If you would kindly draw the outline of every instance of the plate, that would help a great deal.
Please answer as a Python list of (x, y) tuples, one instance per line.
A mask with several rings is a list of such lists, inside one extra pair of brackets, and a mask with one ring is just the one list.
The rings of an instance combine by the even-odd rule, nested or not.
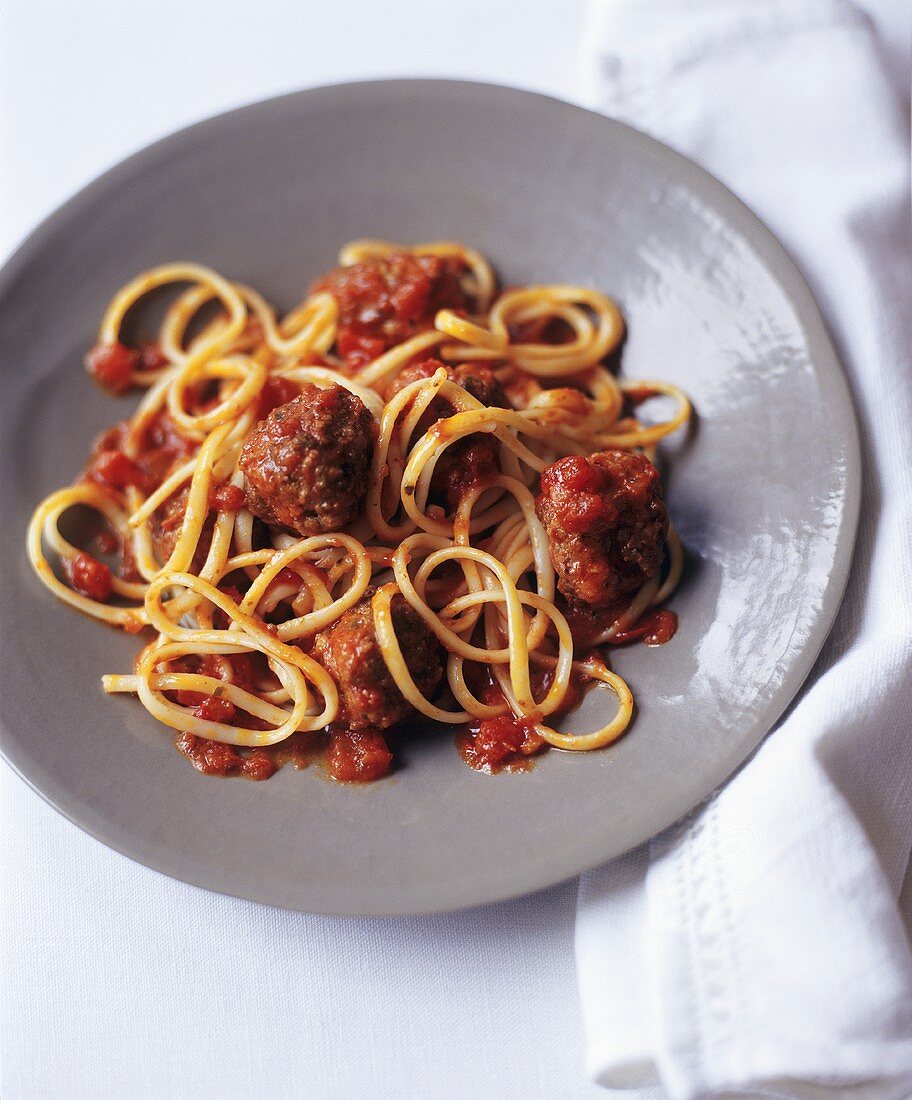
[[(635, 847), (681, 817), (737, 767), (778, 720), (809, 672), (836, 613), (849, 569), (859, 499), (859, 457), (853, 413), (844, 378), (809, 291), (784, 251), (741, 202), (694, 164), (625, 125), (548, 98), (494, 86), (447, 81), (399, 80), (325, 87), (259, 103), (180, 131), (115, 167), (50, 216), (16, 253), (0, 275), (0, 348), (5, 396), (3, 407), (2, 750), (13, 767), (60, 812), (111, 847), (168, 875), (217, 891), (305, 911), (342, 914), (412, 914), (471, 906), (545, 887)], [(455, 237), (484, 250), (505, 283), (578, 282), (602, 289), (617, 299), (629, 325), (621, 374), (670, 380), (689, 392), (697, 413), (693, 431), (663, 447), (669, 507), (688, 554), (685, 578), (672, 603), (682, 625), (670, 645), (617, 651), (615, 665), (634, 690), (638, 710), (631, 730), (615, 746), (594, 754), (550, 752), (528, 773), (485, 776), (463, 765), (449, 732), (409, 740), (396, 775), (366, 788), (333, 785), (316, 770), (284, 769), (266, 784), (203, 778), (174, 750), (170, 736), (130, 698), (104, 699), (99, 676), (130, 668), (138, 641), (78, 617), (55, 601), (32, 575), (24, 553), (25, 528), (36, 501), (78, 474), (95, 433), (131, 411), (136, 399), (111, 400), (88, 382), (80, 364), (111, 294), (136, 272), (169, 259), (196, 259), (259, 289), (282, 310), (295, 304), (313, 276), (333, 266), (341, 243), (368, 235), (405, 242)], [(574, 729), (595, 728), (609, 699), (595, 690), (574, 718)]]

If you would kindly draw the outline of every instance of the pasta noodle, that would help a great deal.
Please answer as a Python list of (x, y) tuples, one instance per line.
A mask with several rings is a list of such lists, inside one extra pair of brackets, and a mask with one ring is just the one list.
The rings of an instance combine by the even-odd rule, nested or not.
[[(314, 639), (356, 608), (367, 607), (385, 669), (408, 708), (437, 723), (477, 728), (496, 722), (519, 724), (531, 750), (543, 743), (565, 750), (598, 750), (616, 740), (630, 724), (634, 697), (597, 647), (626, 637), (672, 594), (682, 571), (681, 541), (667, 529), (663, 566), (601, 620), (586, 647), (574, 642), (573, 606), (561, 597), (546, 526), (535, 509), (539, 476), (558, 460), (616, 449), (653, 457), (657, 442), (687, 423), (691, 405), (679, 388), (664, 382), (618, 382), (604, 361), (622, 342), (624, 325), (615, 303), (595, 289), (560, 284), (498, 290), (492, 268), (480, 252), (453, 241), (404, 246), (366, 239), (346, 245), (339, 257), (344, 273), (390, 261), (426, 269), (457, 279), (459, 305), (445, 305), (387, 340), (381, 329), (347, 330), (344, 297), (320, 284), (282, 320), (256, 291), (197, 263), (170, 263), (145, 272), (117, 293), (102, 319), (92, 370), (109, 388), (146, 390), (136, 410), (78, 484), (54, 492), (36, 508), (28, 534), (28, 555), (36, 574), (56, 597), (87, 616), (149, 638), (131, 673), (104, 676), (106, 693), (134, 693), (152, 716), (178, 732), (241, 749), (259, 749), (345, 722), (345, 686), (313, 647)], [(368, 411), (374, 432), (365, 496), (356, 518), (339, 529), (306, 534), (256, 518), (243, 465), (245, 446), (267, 413), (313, 386), (319, 391), (341, 387)], [(396, 601), (403, 601), (446, 655), (444, 691), (422, 691), (396, 630)], [(605, 687), (615, 702), (603, 727), (587, 733), (561, 733), (555, 721), (579, 687)], [(167, 286), (175, 291), (151, 350), (128, 350), (123, 333), (127, 314), (152, 291)], [(119, 546), (120, 566), (112, 567), (66, 540), (60, 520), (75, 507), (90, 511), (109, 546)], [(486, 403), (456, 376), (484, 370), (509, 401)], [(642, 423), (635, 413), (640, 402), (661, 396), (672, 409), (662, 422)], [(468, 446), (482, 439), (497, 468), (473, 479)], [(443, 471), (460, 490), (453, 501), (439, 487)], [(170, 543), (162, 554), (162, 527), (168, 524)], [(423, 376), (408, 371), (433, 357)], [(242, 658), (256, 673), (238, 676)]]

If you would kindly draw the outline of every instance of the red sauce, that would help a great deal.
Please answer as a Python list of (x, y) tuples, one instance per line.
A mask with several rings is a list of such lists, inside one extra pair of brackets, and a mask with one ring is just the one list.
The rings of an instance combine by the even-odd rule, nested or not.
[[(546, 748), (546, 743), (535, 730), (536, 717), (517, 719), (508, 713), (494, 718), (473, 722), (455, 739), (462, 758), (473, 768), (493, 774), (502, 770), (526, 770), (531, 764), (530, 757)], [(487, 668), (468, 661), (465, 668), (469, 687), (480, 701), (491, 707), (505, 703), (503, 694)], [(572, 671), (563, 703), (552, 715), (556, 717), (574, 710), (582, 699), (587, 678)], [(532, 670), (532, 689), (535, 699), (542, 700), (553, 682), (554, 670), (537, 667)]]
[[(249, 653), (231, 654), (229, 660), (232, 671), (232, 682), (237, 686), (245, 690), (254, 691), (258, 690), (261, 685), (266, 685), (270, 690), (278, 686), (278, 680), (269, 668), (266, 658), (262, 653)], [(242, 597), (240, 592), (231, 596), (238, 603)]]
[(359, 367), (371, 362), (380, 356), (386, 349), (386, 341), (381, 337), (377, 337), (364, 333), (359, 333), (349, 329), (343, 329), (337, 338), (337, 349), (339, 353), (346, 361), (349, 367)]
[[(300, 573), (296, 573), (293, 569), (280, 569), (267, 586), (263, 597), (267, 599), (272, 596), (276, 588), (285, 588), (289, 586), (294, 587), (295, 593), (300, 592), (300, 586), (305, 583), (301, 578)], [(265, 624), (268, 626), (276, 624)]]
[[(185, 461), (197, 451), (198, 444), (182, 437), (164, 408), (154, 415), (139, 437), (136, 458), (128, 456), (124, 449), (131, 428), (127, 420), (114, 425), (96, 440), (84, 475), (87, 480), (115, 492), (121, 492), (130, 487), (138, 488), (147, 495), (154, 491), (177, 465)], [(100, 568), (113, 568), (121, 579), (135, 581), (140, 579), (129, 541), (125, 541), (107, 527), (93, 533), (91, 546), (100, 554), (114, 559), (110, 567), (98, 562)], [(164, 361), (157, 345), (147, 344), (130, 354), (144, 356), (146, 365)], [(181, 507), (161, 520), (162, 530), (181, 526), (183, 511)], [(102, 574), (96, 570), (94, 578), (89, 582), (100, 592), (105, 583)], [(92, 568), (84, 563), (78, 567), (84, 579)]]
[(250, 749), (233, 747), (185, 732), (175, 736), (175, 746), (202, 774), (226, 777), (240, 777), (260, 781), (268, 779), (286, 763), (298, 770), (306, 768), (325, 752), (327, 738), (319, 734), (296, 734), (276, 745)]
[(195, 453), (199, 444), (183, 437), (173, 423), (167, 411), (163, 409), (154, 415), (140, 437), (135, 460), (123, 453), (130, 426), (126, 421), (120, 422), (102, 434), (95, 442), (85, 476), (94, 482), (119, 490), (131, 485), (140, 487), (147, 495), (157, 488), (173, 469)]
[(665, 644), (673, 638), (677, 630), (678, 620), (676, 613), (669, 610), (659, 610), (651, 613), (638, 621), (634, 626), (627, 630), (617, 632), (608, 644), (621, 645), (641, 640), (648, 646), (657, 646)]
[(228, 776), (240, 776), (257, 781), (268, 779), (278, 768), (266, 749), (253, 749), (242, 752), (232, 746), (187, 733), (181, 733), (176, 740), (178, 750), (189, 759), (198, 770), (207, 775)]
[(274, 585), (284, 587), (292, 584), (299, 590), (303, 582), (300, 574), (289, 568), (285, 567), (279, 571), (273, 579), (267, 591)]
[(149, 482), (149, 476), (140, 466), (120, 450), (102, 450), (90, 462), (85, 474), (89, 479), (117, 490), (122, 490), (131, 486), (146, 490)]
[[(463, 667), (468, 687), (481, 702), (489, 706), (506, 705), (506, 700), (499, 686), (487, 667), (476, 662), (467, 661)], [(555, 716), (566, 714), (577, 708), (582, 701), (588, 680), (585, 676), (572, 669), (563, 701), (554, 713)], [(530, 673), (530, 678), (533, 697), (540, 702), (550, 689), (553, 682), (555, 669), (534, 665)]]
[[(195, 655), (191, 654), (163, 663), (159, 668), (163, 671), (204, 675), (219, 679), (225, 679), (226, 666), (220, 658), (212, 654)], [(191, 708), (201, 707), (209, 700), (213, 698), (201, 692), (181, 689), (169, 693), (179, 705)], [(210, 717), (206, 713), (197, 715), (201, 717)], [(233, 664), (228, 666), (233, 670)], [(212, 720), (220, 720), (213, 717)]]
[(95, 535), (93, 541), (93, 545), (99, 554), (108, 555), (114, 555), (122, 545), (121, 541), (114, 532), (107, 530), (102, 530)]
[(157, 342), (144, 342), (139, 345), (137, 352), (139, 369), (146, 371), (157, 370), (167, 366), (169, 361)]
[(201, 719), (215, 722), (228, 723), (235, 715), (237, 707), (229, 700), (216, 695), (205, 696), (194, 711), (194, 715)]
[[(578, 707), (583, 699), (588, 679), (571, 668), (568, 684), (563, 700), (551, 716), (556, 717), (570, 713)], [(541, 667), (532, 668), (531, 683), (534, 697), (538, 700), (543, 699), (553, 683), (555, 670)]]
[(76, 591), (92, 599), (102, 602), (106, 601), (112, 592), (112, 575), (109, 567), (86, 552), (79, 552), (69, 564), (69, 572), (72, 585)]
[(541, 343), (549, 345), (560, 345), (572, 341), (576, 335), (573, 327), (561, 318), (549, 318), (545, 317), (523, 322), (517, 325), (509, 326), (510, 339), (512, 343)]
[(242, 770), (243, 777), (256, 781), (268, 780), (277, 771), (279, 766), (268, 749), (253, 749), (245, 758)]
[(156, 486), (161, 483), (172, 469), (196, 453), (199, 443), (185, 438), (174, 424), (167, 410), (161, 409), (151, 420), (143, 433), (140, 443), (137, 461), (148, 471)]
[(382, 732), (372, 729), (353, 730), (333, 729), (331, 734), (328, 756), (328, 770), (333, 779), (345, 782), (372, 782), (388, 774), (393, 758)]
[(121, 343), (116, 342), (112, 344), (99, 344), (92, 347), (85, 357), (84, 363), (87, 371), (94, 381), (114, 394), (123, 394), (131, 388), (131, 374), (139, 359), (138, 353)]
[(443, 452), (437, 464), (431, 483), (432, 490), (442, 494), (451, 508), (457, 508), (464, 493), (489, 485), (499, 474), (494, 439), (489, 436), (476, 436), (461, 439)]
[[(266, 629), (275, 632), (283, 614), (281, 608), (282, 602), (290, 602), (296, 599), (301, 590), (303, 583), (302, 576), (290, 568), (282, 568), (267, 586), (262, 598), (267, 605), (276, 600), (276, 596), (279, 595), (279, 602), (273, 610), (265, 613), (271, 620), (264, 623)], [(290, 594), (286, 594), (289, 587), (294, 591)]]
[(583, 456), (568, 456), (546, 468), (541, 475), (541, 492), (557, 498), (562, 502), (561, 521), (566, 532), (588, 532), (600, 523), (612, 524), (617, 516), (617, 509), (612, 502), (611, 494), (605, 491), (605, 476), (599, 468)]
[(300, 387), (287, 378), (277, 377), (269, 377), (266, 382), (260, 394), (257, 409), (257, 419), (262, 420), (275, 409), (289, 402), (299, 395), (301, 391)]
[(243, 506), (245, 497), (244, 492), (240, 487), (228, 483), (224, 483), (211, 488), (209, 496), (209, 507), (220, 512), (236, 512)]
[(505, 770), (518, 770), (528, 765), (528, 758), (537, 753), (544, 747), (545, 742), (535, 730), (535, 719), (530, 717), (517, 719), (509, 715), (502, 715), (472, 724), (456, 738), (457, 747), (464, 761), (472, 768), (492, 774)]
[[(223, 583), (219, 585), (219, 590), (236, 604), (240, 604), (245, 594), (242, 590), (233, 585), (227, 585)], [(213, 609), (213, 623), (216, 629), (228, 629), (231, 621), (228, 615), (219, 608)], [(249, 654), (240, 654), (231, 657), (231, 662), (234, 667), (236, 664), (235, 657), (242, 658), (247, 661)]]
[(467, 304), (459, 283), (459, 265), (443, 258), (394, 252), (388, 255), (334, 270), (315, 282), (311, 291), (332, 293), (339, 306), (339, 324), (337, 332), (336, 349), (350, 368), (357, 368), (375, 359), (387, 349), (432, 326), (435, 313), (442, 308), (464, 308)]
[[(112, 575), (128, 581), (140, 581), (141, 577), (136, 567), (130, 542), (122, 539), (119, 533), (108, 525), (101, 513), (93, 512), (86, 517), (83, 531), (84, 545), (89, 556), (100, 560), (110, 571)], [(131, 631), (131, 624), (123, 624), (123, 629)], [(72, 581), (72, 568), (67, 568), (67, 574)], [(143, 628), (139, 624), (137, 631)]]

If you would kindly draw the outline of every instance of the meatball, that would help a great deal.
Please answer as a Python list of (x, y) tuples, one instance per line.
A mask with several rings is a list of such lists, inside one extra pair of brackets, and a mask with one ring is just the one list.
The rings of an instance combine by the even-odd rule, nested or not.
[[(189, 484), (170, 496), (152, 515), (150, 521), (150, 531), (154, 553), (158, 561), (163, 564), (169, 560), (176, 546), (184, 520), (189, 494)], [(215, 522), (215, 515), (210, 512), (205, 518), (199, 539), (189, 568), (192, 573), (199, 573), (205, 562), (211, 545)]]
[(662, 564), (668, 521), (657, 470), (644, 455), (617, 450), (610, 450), (587, 456), (569, 456), (550, 465), (543, 471), (535, 509), (548, 534), (551, 559), (558, 575), (558, 588), (570, 601), (601, 609), (613, 608), (657, 574)]
[(373, 418), (359, 398), (337, 384), (324, 388), (305, 383), (299, 396), (273, 410), (253, 431), (244, 445), (239, 465), (245, 476), (245, 502), (248, 509), (267, 523), (304, 536), (340, 530), (357, 517), (367, 491), (374, 440)]
[(171, 496), (151, 515), (150, 530), (154, 552), (159, 561), (163, 563), (169, 559), (176, 545), (186, 509), (189, 489), (186, 487)]
[(497, 458), (497, 443), (490, 434), (478, 434), (464, 437), (447, 447), (439, 457), (431, 480), (429, 499), (432, 503), (441, 503), (455, 512), (464, 494), (480, 486), (488, 486), (500, 473)]
[[(448, 379), (456, 383), (482, 404), (489, 407), (508, 408), (508, 402), (498, 380), (488, 367), (478, 364), (462, 364), (452, 367), (435, 358), (407, 365), (392, 382), (387, 393), (387, 401), (408, 385), (421, 379), (431, 378), (441, 366), (446, 370)], [(437, 398), (430, 407), (435, 419), (454, 415), (453, 406), (443, 398)]]
[(340, 310), (336, 348), (353, 368), (370, 362), (391, 347), (432, 326), (436, 311), (445, 308), (465, 309), (468, 304), (459, 279), (460, 267), (455, 261), (431, 256), (416, 256), (406, 252), (393, 252), (388, 255), (334, 270), (316, 281), (311, 288), (312, 293), (327, 292), (335, 297)]
[[(499, 474), (495, 439), (487, 433), (478, 433), (458, 440), (445, 449), (437, 463), (431, 483), (431, 500), (443, 503), (452, 509), (457, 507), (463, 493), (477, 485), (491, 481)], [(484, 406), (506, 408), (508, 403), (500, 384), (490, 369), (484, 365), (466, 364), (451, 367), (431, 358), (405, 367), (392, 383), (387, 394), (387, 401), (411, 382), (430, 377), (442, 366), (446, 368), (448, 378), (459, 385)], [(437, 420), (453, 416), (456, 411), (446, 398), (436, 398), (418, 423), (417, 432), (425, 432)]]
[[(385, 729), (402, 721), (413, 713), (413, 709), (400, 692), (384, 661), (375, 631), (370, 594), (315, 637), (313, 653), (337, 682), (340, 695), (339, 723), (351, 729)], [(400, 593), (390, 602), (393, 625), (406, 665), (419, 690), (429, 697), (441, 681), (443, 670), (441, 647), (422, 619)]]

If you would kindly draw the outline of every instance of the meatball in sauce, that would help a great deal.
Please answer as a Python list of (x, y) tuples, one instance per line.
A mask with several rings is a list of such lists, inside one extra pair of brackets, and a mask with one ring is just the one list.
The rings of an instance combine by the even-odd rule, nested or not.
[[(442, 502), (451, 509), (457, 508), (463, 493), (478, 485), (492, 481), (499, 473), (496, 441), (489, 433), (477, 433), (458, 440), (447, 447), (438, 460), (431, 483), (431, 499)], [(391, 384), (387, 393), (387, 401), (408, 385), (418, 380), (432, 377), (443, 366), (448, 378), (486, 407), (509, 408), (509, 403), (499, 382), (489, 367), (479, 364), (446, 365), (434, 357), (405, 367)], [(457, 411), (447, 399), (438, 396), (431, 404), (417, 426), (417, 432), (426, 432), (436, 420), (453, 416)]]
[[(432, 377), (441, 366), (446, 370), (448, 379), (458, 385), (483, 405), (491, 407), (507, 408), (508, 404), (504, 391), (491, 369), (484, 365), (467, 363), (451, 366), (433, 357), (404, 366), (389, 387), (386, 396), (387, 401), (411, 383)], [(431, 420), (452, 416), (456, 410), (445, 398), (437, 398), (430, 406)]]
[(250, 434), (243, 449), (239, 465), (245, 476), (245, 501), (248, 509), (268, 524), (305, 536), (341, 530), (358, 516), (367, 491), (374, 444), (373, 419), (360, 399), (338, 384), (323, 388), (305, 383), (299, 396), (273, 410)]
[[(387, 667), (376, 635), (370, 596), (366, 597), (315, 638), (313, 654), (333, 677), (339, 687), (340, 705), (339, 724), (353, 730), (371, 728), (384, 730), (411, 716), (414, 710), (401, 693)], [(407, 667), (418, 689), (428, 698), (432, 695), (444, 675), (441, 647), (422, 619), (399, 593), (390, 603), (393, 625)]]
[(548, 466), (542, 473), (536, 511), (548, 534), (551, 559), (558, 576), (558, 588), (569, 601), (599, 609), (615, 608), (660, 571), (669, 521), (662, 495), (658, 471), (644, 455), (618, 450), (608, 450), (587, 456), (568, 456)]
[(393, 252), (385, 256), (374, 258), (329, 272), (313, 284), (311, 293), (328, 292), (336, 299), (340, 310), (336, 349), (351, 367), (358, 367), (373, 360), (390, 348), (431, 327), (437, 311), (444, 308), (465, 309), (468, 303), (461, 287), (458, 264), (452, 260), (431, 256), (418, 256), (405, 252)]

